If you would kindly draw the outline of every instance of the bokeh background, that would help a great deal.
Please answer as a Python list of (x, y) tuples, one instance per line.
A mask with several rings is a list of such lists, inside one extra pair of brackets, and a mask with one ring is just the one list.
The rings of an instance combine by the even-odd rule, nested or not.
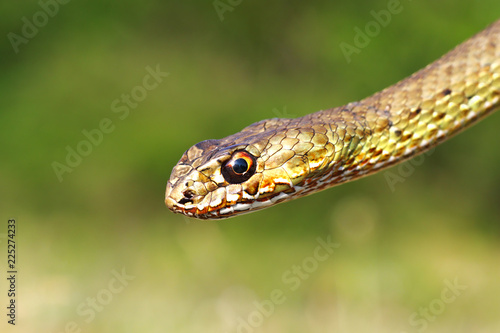
[[(338, 45), (343, 42), (353, 45), (355, 30), (374, 20), (371, 11), (387, 10), (388, 1), (285, 1), (263, 2), (222, 0), (214, 3), (227, 10), (219, 14), (212, 1), (72, 1), (59, 5), (56, 13), (15, 51), (8, 34), (22, 35), (23, 26), (43, 9), (37, 0), (0, 3), (1, 58), (0, 163), (1, 319), (1, 332), (467, 332), (500, 332), (500, 154), (497, 148), (500, 115), (496, 114), (442, 145), (420, 160), (274, 208), (223, 221), (201, 222), (170, 213), (163, 203), (165, 185), (173, 166), (188, 147), (202, 140), (227, 136), (254, 122), (271, 117), (295, 117), (362, 98), (397, 81), (428, 64), (499, 17), (500, 4), (497, 0), (453, 1), (400, 1), (401, 11), (348, 62)], [(18, 317), (15, 329), (6, 323), (6, 219), (14, 217), (18, 223)], [(59, 181), (52, 163), (65, 164), (68, 146), (74, 149), (86, 138), (81, 131), (97, 129), (103, 118), (110, 118), (115, 128)], [(122, 119), (123, 114), (113, 112), (112, 102), (142, 85), (149, 66), (170, 74)], [(310, 267), (319, 238), (340, 244), (325, 260)], [(294, 267), (309, 270), (294, 291), (284, 278)], [(271, 310), (265, 305), (274, 289), (282, 290), (286, 299)], [(130, 276), (119, 292), (109, 292), (118, 271)], [(451, 302), (449, 284), (459, 285)], [(243, 327), (242, 321), (251, 322), (253, 326)]]

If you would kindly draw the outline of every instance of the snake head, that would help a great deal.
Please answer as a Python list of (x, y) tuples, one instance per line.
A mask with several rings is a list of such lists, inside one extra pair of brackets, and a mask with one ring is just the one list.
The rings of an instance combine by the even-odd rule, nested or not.
[[(303, 154), (299, 154), (291, 148), (301, 141), (295, 137), (300, 133), (296, 130), (288, 130), (279, 126), (290, 119), (272, 119), (253, 124), (237, 134), (218, 140), (206, 140), (195, 145), (185, 152), (179, 162), (173, 169), (166, 190), (165, 202), (170, 211), (202, 219), (216, 219), (225, 218), (267, 207), (273, 204), (287, 200), (300, 188), (300, 183), (309, 173), (309, 159)], [(308, 143), (306, 148), (312, 148), (314, 144)]]

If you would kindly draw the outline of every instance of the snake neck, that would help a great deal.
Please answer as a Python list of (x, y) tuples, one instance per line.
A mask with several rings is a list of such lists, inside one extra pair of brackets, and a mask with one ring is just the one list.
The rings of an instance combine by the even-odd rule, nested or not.
[[(411, 76), (363, 100), (341, 107), (318, 112), (304, 117), (299, 123), (305, 128), (310, 127), (315, 128), (323, 126), (327, 130), (325, 134), (335, 146), (335, 152), (323, 163), (329, 166), (325, 172), (320, 172), (322, 181), (337, 184), (367, 175), (426, 151), (500, 108), (500, 20), (482, 32), (460, 45), (438, 60)], [(311, 175), (315, 176), (314, 169)]]

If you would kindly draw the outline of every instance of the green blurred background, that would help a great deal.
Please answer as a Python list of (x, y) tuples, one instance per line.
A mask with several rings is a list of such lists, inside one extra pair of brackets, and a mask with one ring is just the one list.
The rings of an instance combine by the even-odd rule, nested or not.
[[(355, 27), (363, 28), (374, 19), (370, 11), (387, 10), (388, 1), (286, 1), (262, 2), (221, 0), (229, 9), (219, 16), (212, 1), (73, 1), (59, 5), (58, 12), (15, 52), (7, 33), (22, 35), (23, 17), (31, 21), (42, 8), (38, 1), (6, 2), (0, 4), (1, 45), (0, 178), (1, 236), (5, 237), (8, 217), (18, 220), (18, 326), (6, 325), (7, 284), (3, 276), (0, 283), (0, 331), (33, 332), (342, 332), (500, 332), (500, 183), (498, 141), (499, 114), (495, 114), (419, 160), (291, 203), (224, 221), (202, 222), (169, 213), (162, 200), (170, 171), (185, 150), (200, 140), (227, 136), (256, 121), (274, 117), (296, 117), (363, 98), (413, 73), (500, 17), (499, 0), (451, 1), (400, 1), (401, 11), (348, 63), (339, 46), (342, 41), (353, 45)], [(53, 169), (53, 162), (65, 163), (68, 146), (74, 148), (86, 138), (81, 131), (96, 129), (103, 118), (110, 118), (115, 127), (60, 182)], [(142, 84), (148, 67), (157, 67), (170, 74), (121, 120), (110, 104)], [(295, 266), (302, 267), (314, 254), (319, 238), (339, 243), (340, 247), (310, 271), (295, 291), (282, 278)], [(286, 300), (270, 309), (257, 311), (275, 289), (283, 290)], [(132, 277), (121, 292), (109, 293), (109, 286), (123, 269)], [(465, 287), (453, 301), (444, 302), (442, 295), (454, 280)], [(94, 316), (82, 315), (81, 309), (90, 310), (89, 297), (98, 299)], [(6, 239), (2, 238), (0, 267), (5, 275)], [(404, 180), (390, 186), (387, 180), (395, 175)], [(242, 328), (241, 320), (252, 321), (256, 327)]]

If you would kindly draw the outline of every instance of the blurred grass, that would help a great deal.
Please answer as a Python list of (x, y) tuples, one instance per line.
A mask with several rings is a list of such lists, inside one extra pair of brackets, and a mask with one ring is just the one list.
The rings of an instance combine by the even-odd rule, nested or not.
[[(19, 329), (25, 332), (63, 332), (67, 322), (76, 321), (84, 332), (236, 332), (235, 320), (255, 311), (254, 300), (264, 301), (275, 288), (286, 290), (287, 300), (254, 332), (414, 332), (408, 317), (440, 296), (444, 281), (456, 278), (469, 288), (429, 324), (429, 332), (491, 332), (500, 330), (498, 317), (500, 209), (498, 205), (500, 176), (497, 172), (500, 156), (496, 151), (498, 115), (493, 116), (436, 149), (392, 192), (383, 173), (267, 210), (221, 222), (197, 222), (170, 213), (163, 205), (163, 194), (170, 171), (186, 148), (201, 140), (229, 135), (258, 120), (275, 117), (275, 109), (297, 116), (360, 99), (413, 73), (496, 19), (500, 6), (497, 1), (401, 1), (403, 9), (348, 65), (338, 45), (342, 42), (352, 43), (354, 26), (362, 27), (372, 19), (369, 11), (386, 9), (386, 1), (353, 1), (344, 3), (284, 1), (269, 3), (241, 2), (221, 23), (211, 2), (69, 2), (16, 54), (5, 37), (0, 45), (1, 90), (0, 137), (3, 162), (0, 166), (0, 208), (2, 220), (16, 216), (19, 224)], [(117, 126), (60, 184), (51, 167), (53, 161), (65, 162), (67, 144), (74, 148), (83, 137), (81, 130), (95, 128), (107, 116)], [(282, 279), (283, 273), (312, 255), (318, 239), (330, 236), (342, 246), (292, 293)], [(78, 305), (107, 286), (113, 269), (123, 268), (136, 278), (87, 324), (76, 312)], [(141, 83), (148, 66), (157, 66), (171, 74), (121, 121), (111, 110), (111, 102)], [(22, 16), (30, 17), (40, 9), (36, 1), (0, 4), (1, 31), (20, 33)], [(0, 300), (4, 304), (7, 298), (2, 290)]]

